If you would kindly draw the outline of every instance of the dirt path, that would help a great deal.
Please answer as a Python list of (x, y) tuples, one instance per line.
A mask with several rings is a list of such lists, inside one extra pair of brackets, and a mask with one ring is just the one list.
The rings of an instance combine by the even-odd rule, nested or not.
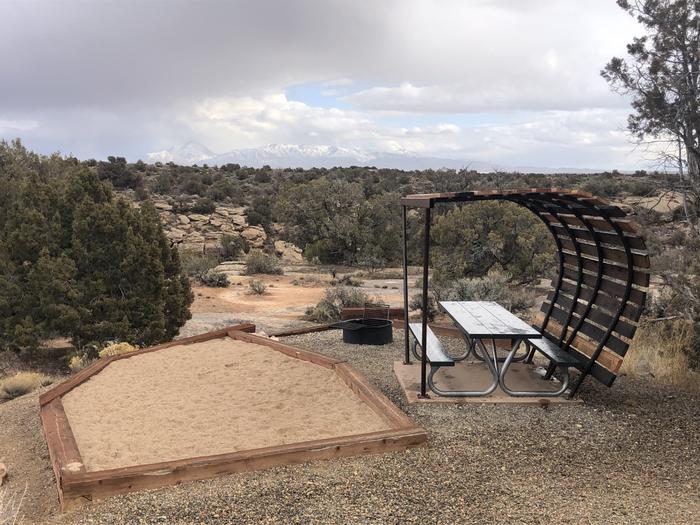
[[(5, 498), (13, 497), (17, 500), (24, 494), (22, 505), (22, 518), (18, 523), (35, 524), (57, 513), (58, 495), (40, 422), (38, 399), (40, 394), (45, 388), (12, 401), (0, 404), (0, 461), (6, 462), (8, 469), (7, 483), (0, 490), (6, 491)], [(2, 506), (2, 493), (0, 493), (0, 511)]]

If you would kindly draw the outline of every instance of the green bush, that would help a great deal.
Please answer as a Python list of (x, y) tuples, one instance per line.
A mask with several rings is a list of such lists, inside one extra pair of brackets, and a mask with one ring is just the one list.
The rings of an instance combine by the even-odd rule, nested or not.
[[(433, 320), (438, 312), (435, 299), (432, 293), (428, 293), (427, 313), (427, 317), (429, 321)], [(423, 296), (422, 292), (411, 296), (409, 303), (409, 310), (419, 310), (422, 315), (423, 303)]]
[(212, 287), (220, 287), (224, 288), (229, 286), (230, 283), (227, 275), (224, 273), (217, 272), (213, 270), (210, 270), (200, 276), (199, 282), (205, 286)]
[(180, 251), (181, 264), (183, 272), (192, 279), (200, 280), (202, 276), (219, 265), (220, 259), (217, 255), (210, 253), (204, 253), (199, 251), (184, 249)]
[(242, 237), (226, 234), (221, 239), (222, 259), (225, 261), (229, 261), (237, 259), (244, 251), (245, 242)]
[(307, 314), (310, 319), (317, 322), (324, 322), (341, 320), (343, 308), (364, 306), (371, 302), (369, 296), (365, 293), (357, 288), (345, 287), (332, 287), (325, 290), (324, 296), (317, 305), (307, 310)]
[(253, 280), (249, 282), (247, 294), (252, 295), (265, 295), (267, 292), (267, 286), (263, 281), (257, 280)]
[(495, 301), (513, 312), (525, 312), (534, 306), (536, 301), (535, 293), (522, 287), (510, 287), (508, 276), (493, 273), (486, 276), (477, 278), (466, 278), (456, 281), (445, 292), (448, 299), (458, 301)]
[(259, 250), (251, 250), (248, 254), (245, 261), (245, 268), (244, 273), (247, 275), (263, 274), (276, 275), (281, 275), (283, 271), (276, 257), (265, 253)]

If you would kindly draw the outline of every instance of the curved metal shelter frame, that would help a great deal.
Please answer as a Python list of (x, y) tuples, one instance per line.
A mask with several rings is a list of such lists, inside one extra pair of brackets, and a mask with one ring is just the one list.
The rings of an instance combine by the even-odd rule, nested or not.
[[(543, 335), (577, 358), (581, 375), (569, 394), (574, 395), (588, 374), (607, 386), (612, 386), (634, 334), (645, 303), (650, 264), (645, 243), (637, 225), (628, 219), (624, 211), (606, 200), (582, 191), (552, 188), (545, 189), (491, 190), (410, 195), (401, 199), (403, 223), (404, 310), (408, 314), (407, 208), (425, 208), (425, 223), (423, 249), (423, 283), (422, 334), (426, 334), (430, 243), (431, 209), (439, 204), (476, 202), (488, 200), (513, 202), (526, 208), (541, 219), (552, 235), (558, 252), (558, 273), (552, 281), (552, 288), (535, 321)], [(421, 395), (426, 396), (426, 352), (422, 352)], [(410, 363), (408, 325), (408, 315), (405, 315), (405, 363)]]

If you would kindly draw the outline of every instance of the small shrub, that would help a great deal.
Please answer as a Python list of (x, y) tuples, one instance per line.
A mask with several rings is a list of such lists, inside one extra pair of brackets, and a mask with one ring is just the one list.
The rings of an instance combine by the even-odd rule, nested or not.
[(137, 347), (125, 342), (115, 343), (111, 344), (100, 350), (99, 355), (100, 358), (117, 355), (130, 352), (137, 350)]
[(463, 301), (494, 301), (514, 312), (524, 312), (533, 307), (536, 301), (536, 293), (522, 287), (514, 288), (509, 286), (507, 276), (497, 273), (491, 273), (486, 276), (477, 278), (466, 278), (457, 280), (443, 292), (450, 300)]
[(51, 379), (43, 374), (32, 372), (20, 372), (6, 379), (0, 384), (0, 398), (7, 399), (13, 399), (31, 392), (40, 387), (51, 383)]
[(184, 249), (180, 251), (180, 259), (183, 272), (191, 278), (199, 280), (201, 276), (217, 266), (220, 262), (219, 257), (214, 254), (208, 253), (202, 253), (197, 251)]
[(83, 369), (90, 364), (92, 360), (85, 354), (75, 354), (70, 357), (68, 362), (68, 366), (70, 370), (74, 373), (79, 371)]
[[(427, 311), (427, 317), (429, 321), (433, 321), (435, 317), (438, 312), (435, 299), (433, 295), (429, 292), (428, 296)], [(422, 313), (422, 308), (423, 296), (422, 292), (412, 296), (409, 301), (409, 310), (418, 310)]]
[(249, 282), (247, 294), (252, 295), (259, 295), (259, 296), (267, 294), (267, 285), (263, 281), (257, 280), (253, 280)]
[(251, 250), (247, 256), (245, 262), (246, 265), (244, 273), (247, 275), (262, 274), (277, 275), (281, 275), (283, 271), (276, 257), (265, 253), (259, 250)]
[(221, 243), (222, 257), (224, 261), (228, 261), (236, 259), (243, 253), (245, 246), (244, 240), (241, 237), (227, 234), (222, 237)]
[(228, 287), (230, 283), (227, 275), (223, 273), (217, 272), (213, 270), (210, 270), (205, 273), (199, 277), (199, 282), (205, 286), (212, 287)]
[(501, 274), (491, 274), (486, 276), (477, 278), (465, 278), (455, 281), (450, 288), (448, 294), (450, 299), (458, 301), (494, 301), (502, 304), (505, 303), (510, 292), (508, 288), (507, 278)]
[(327, 289), (323, 298), (316, 306), (307, 310), (307, 314), (311, 320), (318, 322), (323, 322), (336, 321), (342, 319), (342, 308), (363, 306), (371, 302), (369, 296), (362, 291), (355, 288), (345, 287), (333, 287)]

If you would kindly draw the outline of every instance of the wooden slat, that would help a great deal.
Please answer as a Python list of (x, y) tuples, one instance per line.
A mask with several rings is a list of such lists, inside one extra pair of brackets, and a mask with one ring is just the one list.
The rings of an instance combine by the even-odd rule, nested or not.
[(293, 329), (289, 329), (283, 330), (270, 334), (271, 337), (284, 337), (296, 335), (326, 331), (333, 329), (332, 324), (323, 324), (321, 325), (317, 325), (305, 326)]
[(479, 301), (442, 301), (440, 305), (459, 327), (472, 337), (484, 337), (496, 339), (500, 338), (527, 337), (537, 338), (541, 336), (536, 330), (496, 303)]
[[(600, 325), (606, 327), (610, 325), (614, 320), (614, 313), (609, 312), (593, 305), (587, 314), (587, 318)], [(636, 330), (636, 325), (621, 317), (617, 322), (613, 331), (627, 338), (633, 337)], [(572, 297), (560, 293), (555, 304), (559, 308), (567, 312), (571, 309), (573, 302)], [(583, 315), (588, 307), (588, 301), (579, 297), (574, 308), (574, 312), (579, 317)], [(547, 313), (552, 298), (548, 298), (542, 305), (541, 310)]]
[(272, 340), (266, 337), (232, 330), (227, 335), (233, 339), (266, 346), (289, 356), (316, 364), (323, 367), (332, 369), (337, 364), (344, 362), (343, 360), (334, 359), (321, 354), (282, 343), (282, 342)]
[[(598, 232), (597, 235), (601, 242), (622, 247), (623, 240), (616, 233)], [(632, 249), (646, 251), (646, 245), (641, 237), (634, 235), (625, 235), (624, 240)], [(576, 227), (571, 227), (570, 230), (575, 238), (588, 241), (593, 242), (593, 235), (587, 229)], [(565, 228), (557, 224), (553, 224), (552, 227), (557, 234), (562, 239), (570, 239), (569, 234)]]
[[(581, 325), (578, 332), (587, 336), (596, 343), (603, 340), (606, 331), (588, 321), (587, 317)], [(629, 344), (618, 337), (614, 335), (610, 335), (606, 341), (605, 346), (619, 355), (624, 356), (629, 346)], [(551, 317), (563, 325), (567, 323), (568, 317), (568, 312), (555, 307), (552, 312)], [(572, 320), (567, 324), (572, 329), (578, 325), (579, 318), (576, 316), (572, 316)]]
[[(611, 372), (617, 374), (622, 363), (623, 358), (609, 350), (604, 348), (597, 360), (600, 364)], [(589, 359), (596, 351), (597, 344), (578, 335), (574, 339), (571, 346)], [(547, 333), (551, 334), (553, 338), (558, 339), (560, 333), (563, 328), (562, 325), (550, 319), (546, 329)], [(540, 325), (544, 318), (544, 314), (538, 313), (535, 318)]]
[[(619, 307), (624, 288), (616, 283), (608, 281), (603, 281), (600, 290), (595, 299), (594, 304), (598, 305), (611, 313), (616, 314)], [(622, 316), (635, 322), (640, 318), (643, 308), (639, 301), (644, 302), (645, 293), (632, 288), (630, 299), (625, 305)], [(593, 296), (592, 285), (584, 275), (584, 284), (586, 285), (581, 288), (579, 297), (586, 301), (590, 301)], [(569, 282), (564, 279), (560, 291), (573, 297), (575, 292), (575, 284)], [(550, 293), (548, 300), (552, 300), (552, 294)], [(596, 281), (593, 276), (592, 281)]]
[[(602, 246), (603, 259), (616, 262), (626, 264), (627, 260), (627, 256), (623, 247), (613, 248), (606, 246)], [(636, 253), (632, 253), (633, 265), (639, 268), (646, 269), (650, 268), (650, 261), (647, 255)], [(581, 252), (589, 256), (598, 257), (596, 245), (585, 242), (577, 242), (578, 246)], [(575, 253), (575, 247), (573, 242), (569, 238), (561, 240), (562, 247), (572, 253)]]
[[(628, 269), (623, 267), (617, 266), (604, 262), (602, 265), (604, 276), (621, 281), (626, 281), (628, 277)], [(639, 286), (648, 287), (650, 280), (648, 273), (632, 269), (632, 282)], [(581, 257), (581, 266), (590, 272), (597, 272), (599, 264), (598, 261), (590, 259), (585, 257)], [(576, 268), (579, 266), (575, 255), (563, 252), (564, 263)]]

